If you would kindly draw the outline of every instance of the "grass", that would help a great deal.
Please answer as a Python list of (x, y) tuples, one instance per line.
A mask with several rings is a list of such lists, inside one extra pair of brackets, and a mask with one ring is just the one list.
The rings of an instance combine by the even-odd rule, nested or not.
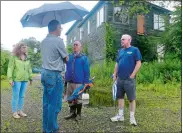
[[(152, 71), (148, 72), (149, 68), (153, 68), (154, 71), (153, 65), (158, 65), (154, 63), (144, 65), (139, 73), (140, 77), (137, 77), (137, 87), (136, 114), (135, 114), (138, 125), (137, 127), (133, 127), (129, 125), (129, 104), (125, 96), (125, 122), (111, 122), (110, 118), (114, 116), (117, 112), (115, 109), (112, 98), (112, 80), (111, 75), (113, 71), (114, 66), (114, 62), (108, 62), (108, 64), (96, 65), (91, 68), (91, 77), (96, 76), (93, 87), (89, 90), (90, 98), (90, 105), (83, 107), (82, 112), (82, 120), (78, 122), (72, 120), (66, 121), (63, 117), (68, 114), (69, 110), (67, 103), (64, 102), (62, 110), (58, 117), (58, 122), (60, 126), (60, 131), (69, 132), (181, 132), (181, 86), (178, 67), (175, 67), (174, 73), (167, 73), (169, 74), (166, 78), (167, 71), (158, 78), (158, 74)], [(40, 81), (34, 81), (33, 86), (29, 86), (26, 94), (24, 110), (28, 114), (28, 118), (23, 118), (19, 120), (14, 120), (12, 117), (10, 101), (11, 101), (11, 91), (9, 83), (6, 81), (2, 81), (1, 84), (1, 128), (1, 132), (42, 132), (42, 89)], [(169, 71), (174, 69), (173, 65), (169, 65), (166, 69), (166, 65), (160, 66), (158, 71), (162, 70), (161, 74), (163, 74), (164, 70), (165, 69)], [(167, 80), (170, 76), (172, 80)], [(176, 65), (176, 63), (170, 63)], [(154, 78), (152, 81), (152, 77)]]
[[(68, 106), (64, 101), (62, 111), (63, 112), (59, 113), (58, 120), (60, 126), (60, 130), (66, 132), (181, 132), (181, 93), (180, 84), (170, 83), (165, 85), (147, 84), (139, 84), (137, 87), (137, 100), (136, 117), (139, 127), (131, 127), (129, 124), (129, 114), (128, 103), (126, 100), (125, 111), (125, 122), (110, 122), (110, 118), (116, 114), (115, 109), (113, 105), (107, 107), (103, 106), (93, 106), (83, 107), (82, 114), (82, 120), (78, 122), (70, 120), (68, 121), (64, 120), (63, 117), (68, 114)], [(1, 116), (1, 132), (41, 132), (42, 120), (42, 91), (40, 81), (35, 81), (33, 86), (29, 86), (26, 93), (25, 104), (25, 111), (29, 117), (18, 120), (13, 119), (12, 117), (10, 105), (11, 97), (10, 89), (2, 89)], [(101, 88), (94, 87), (90, 91), (90, 103), (97, 96), (92, 96), (92, 90), (100, 90)], [(112, 87), (107, 87), (102, 89), (106, 92), (106, 94)], [(112, 97), (110, 98), (108, 97), (105, 102), (110, 101)], [(109, 91), (109, 95), (111, 96), (111, 92)]]

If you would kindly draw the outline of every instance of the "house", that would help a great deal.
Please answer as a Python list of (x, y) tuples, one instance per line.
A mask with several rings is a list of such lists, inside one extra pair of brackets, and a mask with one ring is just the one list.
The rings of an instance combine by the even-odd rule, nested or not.
[[(143, 16), (139, 15), (135, 18), (136, 17), (131, 17), (126, 13), (124, 12), (128, 11), (128, 7), (126, 6), (115, 6), (109, 1), (99, 1), (96, 5), (84, 19), (76, 21), (66, 33), (67, 37), (67, 45), (71, 44), (75, 40), (81, 40), (82, 44), (87, 45), (88, 49), (88, 54), (90, 58), (90, 60), (95, 61), (97, 61), (105, 59), (105, 56), (104, 49), (106, 45), (105, 40), (105, 23), (109, 23), (113, 25), (118, 33), (120, 33), (116, 35), (117, 41), (117, 47), (121, 47), (120, 41), (121, 35), (125, 33), (131, 35), (132, 37), (132, 45), (136, 45), (136, 39), (137, 35), (142, 34), (142, 35), (150, 33), (151, 31), (155, 31), (160, 32), (164, 30), (165, 30), (163, 26), (165, 25), (164, 20), (165, 19), (161, 16), (164, 14), (169, 14), (171, 11), (148, 2), (148, 6), (151, 6), (151, 9), (149, 13)], [(118, 12), (121, 11), (123, 12)]]

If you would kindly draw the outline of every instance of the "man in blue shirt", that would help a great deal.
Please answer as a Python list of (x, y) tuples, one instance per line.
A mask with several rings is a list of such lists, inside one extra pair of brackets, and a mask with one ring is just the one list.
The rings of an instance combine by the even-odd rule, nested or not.
[[(82, 44), (78, 41), (74, 41), (73, 48), (73, 53), (69, 55), (69, 60), (66, 64), (66, 68), (65, 79), (67, 83), (67, 88), (66, 93), (67, 97), (71, 96), (74, 90), (79, 87), (83, 84), (85, 84), (85, 85), (89, 83), (90, 72), (88, 60), (87, 56), (82, 53), (81, 52)], [(81, 118), (81, 113), (82, 103), (81, 96), (80, 96), (76, 104), (71, 104), (73, 103), (69, 102), (70, 112), (69, 116), (63, 117), (67, 120), (71, 118), (76, 118), (77, 114), (78, 115), (80, 120)]]
[(137, 125), (134, 114), (135, 114), (135, 108), (136, 90), (136, 83), (135, 79), (136, 75), (139, 70), (141, 66), (141, 61), (142, 57), (140, 52), (138, 48), (133, 46), (131, 46), (131, 41), (132, 39), (130, 35), (124, 34), (121, 39), (121, 44), (123, 48), (119, 50), (114, 71), (114, 81), (117, 80), (117, 91), (116, 96), (118, 99), (119, 109), (119, 113), (115, 116), (111, 118), (111, 121), (124, 121), (124, 98), (125, 92), (130, 103), (129, 105), (130, 107), (130, 124), (135, 126)]

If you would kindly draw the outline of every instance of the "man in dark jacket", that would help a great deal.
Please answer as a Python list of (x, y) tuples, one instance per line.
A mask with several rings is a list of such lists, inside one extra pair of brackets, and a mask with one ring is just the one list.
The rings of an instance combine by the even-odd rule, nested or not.
[[(85, 85), (89, 83), (90, 71), (88, 60), (87, 56), (82, 53), (81, 52), (82, 45), (81, 42), (77, 41), (74, 41), (73, 48), (73, 53), (69, 55), (69, 60), (66, 64), (66, 68), (65, 79), (67, 83), (67, 89), (66, 94), (67, 92), (67, 97), (71, 96), (74, 90), (79, 87), (83, 84), (85, 84)], [(81, 95), (78, 100), (77, 100), (75, 104), (74, 104), (70, 102), (68, 103), (70, 108), (70, 113), (68, 116), (64, 117), (66, 120), (72, 118), (76, 118), (77, 114), (78, 115), (80, 120), (81, 118), (81, 112), (82, 104)]]

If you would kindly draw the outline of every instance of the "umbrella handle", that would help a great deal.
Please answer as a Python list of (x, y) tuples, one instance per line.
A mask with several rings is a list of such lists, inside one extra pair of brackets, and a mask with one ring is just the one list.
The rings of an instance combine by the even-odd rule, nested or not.
[(84, 88), (80, 91), (78, 92), (78, 96), (79, 95), (85, 90), (86, 86), (84, 86)]

